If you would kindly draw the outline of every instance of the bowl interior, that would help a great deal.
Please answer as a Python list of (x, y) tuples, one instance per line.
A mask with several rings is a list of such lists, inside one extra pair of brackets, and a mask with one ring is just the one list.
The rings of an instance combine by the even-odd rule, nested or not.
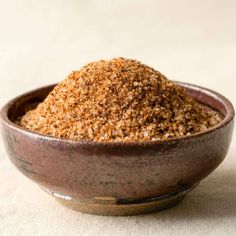
[(25, 94), (14, 99), (9, 105), (7, 112), (7, 116), (10, 121), (14, 122), (17, 118), (17, 117), (21, 116), (27, 112), (27, 111), (32, 109), (36, 107), (39, 103), (43, 101), (46, 97), (53, 89), (56, 85), (49, 85), (51, 86), (44, 87)]
[[(225, 98), (221, 95), (217, 93), (207, 89), (197, 86), (185, 83), (179, 82), (175, 82), (186, 89), (187, 94), (201, 104), (220, 113), (224, 119), (228, 115), (233, 112), (232, 104)], [(40, 88), (35, 90), (18, 97), (14, 99), (9, 103), (6, 115), (11, 122), (15, 121), (17, 117), (21, 116), (27, 111), (36, 107), (38, 103), (42, 102), (49, 93), (57, 85), (55, 84)]]
[(228, 109), (229, 107), (226, 101), (227, 99), (225, 98), (221, 95), (217, 93), (210, 90), (188, 84), (185, 84), (181, 83), (180, 85), (186, 89), (187, 94), (191, 97), (196, 101), (201, 104), (220, 113), (223, 117), (223, 118), (226, 117), (226, 116), (230, 109)]

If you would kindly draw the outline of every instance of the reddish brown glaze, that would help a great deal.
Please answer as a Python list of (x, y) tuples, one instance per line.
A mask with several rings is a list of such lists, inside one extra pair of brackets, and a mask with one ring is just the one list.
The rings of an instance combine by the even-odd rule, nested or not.
[(23, 112), (29, 104), (36, 103), (40, 101), (52, 90), (53, 86), (44, 87), (15, 98), (4, 106), (1, 113), (2, 132), (8, 154), (13, 164), (25, 175), (50, 191), (89, 202), (94, 198), (105, 197), (116, 199), (117, 203), (124, 203), (138, 199), (150, 198), (181, 191), (197, 183), (208, 175), (224, 160), (230, 144), (233, 128), (234, 109), (231, 103), (224, 97), (212, 91), (193, 85), (179, 83), (186, 88), (189, 95), (199, 102), (208, 106), (220, 112), (225, 118), (215, 127), (210, 129), (205, 132), (181, 138), (177, 138), (163, 141), (124, 143), (80, 142), (46, 136), (27, 131), (16, 125), (12, 121)]

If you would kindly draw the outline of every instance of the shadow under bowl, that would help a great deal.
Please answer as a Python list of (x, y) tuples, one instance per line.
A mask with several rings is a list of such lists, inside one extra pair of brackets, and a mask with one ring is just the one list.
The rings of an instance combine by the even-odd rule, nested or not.
[(47, 136), (28, 131), (16, 125), (13, 121), (19, 116), (43, 100), (55, 85), (44, 87), (27, 93), (12, 100), (2, 108), (1, 113), (2, 134), (10, 160), (23, 174), (38, 184), (45, 190), (66, 206), (87, 213), (105, 215), (129, 215), (145, 213), (161, 210), (175, 205), (183, 199), (186, 194), (208, 175), (222, 162), (226, 155), (230, 144), (233, 130), (234, 109), (230, 101), (218, 93), (198, 86), (177, 82), (180, 86), (184, 87), (189, 95), (198, 102), (221, 113), (223, 118), (218, 125), (203, 132), (183, 137), (170, 139), (165, 141), (131, 142), (122, 143), (116, 142), (109, 142), (75, 141)]

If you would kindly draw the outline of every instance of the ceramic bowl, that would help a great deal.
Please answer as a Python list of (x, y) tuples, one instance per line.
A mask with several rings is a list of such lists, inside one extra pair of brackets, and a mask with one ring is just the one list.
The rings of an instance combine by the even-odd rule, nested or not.
[(177, 82), (184, 87), (189, 95), (197, 101), (221, 113), (223, 118), (218, 125), (203, 132), (188, 136), (170, 139), (166, 141), (132, 142), (128, 143), (75, 141), (42, 135), (24, 130), (12, 122), (29, 108), (42, 101), (55, 85), (45, 87), (29, 92), (10, 101), (1, 109), (1, 116), (2, 132), (7, 152), (11, 161), (19, 171), (39, 185), (62, 204), (79, 211), (93, 214), (108, 215), (129, 215), (152, 212), (173, 206), (182, 200), (186, 194), (208, 175), (222, 162), (226, 155), (230, 144), (233, 128), (234, 109), (230, 101), (218, 93), (198, 86)]

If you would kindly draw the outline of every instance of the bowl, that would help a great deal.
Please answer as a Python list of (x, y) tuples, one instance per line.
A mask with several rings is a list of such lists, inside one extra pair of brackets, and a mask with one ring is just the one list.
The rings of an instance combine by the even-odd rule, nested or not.
[(216, 92), (194, 85), (178, 82), (180, 86), (184, 87), (189, 95), (198, 102), (221, 113), (223, 119), (218, 125), (203, 132), (187, 136), (161, 141), (135, 142), (108, 142), (76, 141), (43, 135), (28, 131), (16, 125), (13, 121), (27, 110), (35, 106), (45, 98), (55, 85), (40, 88), (17, 97), (6, 104), (1, 111), (2, 133), (7, 152), (11, 161), (20, 172), (35, 182), (43, 189), (65, 206), (82, 212), (103, 215), (130, 215), (153, 212), (174, 206), (182, 200), (188, 192), (192, 190), (199, 182), (207, 176), (222, 162), (226, 155), (230, 144), (233, 130), (234, 109), (230, 101)]

